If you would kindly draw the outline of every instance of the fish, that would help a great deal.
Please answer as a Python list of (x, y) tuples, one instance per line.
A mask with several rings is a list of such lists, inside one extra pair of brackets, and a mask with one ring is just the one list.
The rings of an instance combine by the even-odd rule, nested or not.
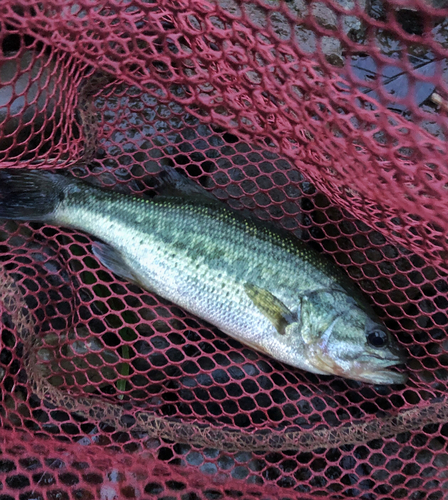
[(397, 384), (406, 382), (407, 374), (387, 369), (406, 360), (396, 340), (377, 316), (360, 290), (337, 265), (285, 230), (230, 208), (194, 182), (171, 168), (160, 174), (155, 196), (143, 198), (98, 187), (65, 173), (46, 170), (0, 169), (0, 219), (34, 221), (84, 231), (95, 238), (92, 248), (93, 253), (103, 265), (118, 276), (166, 299), (208, 322), (238, 341), (287, 365), (320, 375), (334, 375), (371, 384)]

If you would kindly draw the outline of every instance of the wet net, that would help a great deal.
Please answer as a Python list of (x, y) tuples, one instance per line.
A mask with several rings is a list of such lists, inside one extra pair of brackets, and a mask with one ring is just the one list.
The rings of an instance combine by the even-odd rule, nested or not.
[(0, 499), (89, 499), (140, 498), (189, 500), (331, 498), (438, 500), (448, 497), (448, 280), (448, 172), (446, 167), (448, 122), (448, 3), (440, 1), (321, 0), (229, 0), (23, 1), (3, 0), (0, 6), (0, 167), (59, 169), (117, 191), (148, 196), (163, 165), (179, 169), (236, 210), (245, 209), (288, 230), (328, 255), (359, 284), (379, 315), (409, 353), (407, 385), (377, 386), (299, 371), (251, 350), (176, 306), (113, 275), (93, 256), (88, 234), (34, 223), (1, 222), (0, 231)]

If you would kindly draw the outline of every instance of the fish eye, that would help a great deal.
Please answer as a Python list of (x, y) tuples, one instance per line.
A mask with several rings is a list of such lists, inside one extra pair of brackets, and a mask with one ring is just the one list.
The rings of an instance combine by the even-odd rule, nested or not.
[(376, 348), (381, 348), (385, 347), (388, 343), (389, 341), (388, 334), (382, 330), (374, 330), (367, 335), (367, 340), (370, 346)]

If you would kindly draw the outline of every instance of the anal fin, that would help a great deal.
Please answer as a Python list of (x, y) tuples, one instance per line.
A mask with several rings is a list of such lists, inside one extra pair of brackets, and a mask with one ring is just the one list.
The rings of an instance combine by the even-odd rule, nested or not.
[(115, 274), (139, 285), (138, 280), (124, 260), (120, 252), (109, 245), (101, 242), (95, 242), (92, 246), (92, 250), (95, 256), (99, 259), (102, 264)]

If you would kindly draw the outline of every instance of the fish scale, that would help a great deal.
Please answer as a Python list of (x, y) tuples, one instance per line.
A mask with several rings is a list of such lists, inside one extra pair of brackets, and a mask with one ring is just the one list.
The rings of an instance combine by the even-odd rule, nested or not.
[(169, 181), (160, 187), (161, 193), (150, 199), (143, 199), (98, 188), (74, 178), (45, 171), (18, 171), (0, 170), (0, 217), (42, 221), (84, 231), (101, 240), (93, 245), (93, 252), (109, 270), (175, 303), (211, 323), (238, 340), (283, 362), (319, 374), (334, 374), (369, 382), (388, 383), (404, 382), (405, 375), (384, 369), (403, 360), (395, 343), (360, 292), (337, 266), (292, 236), (270, 225), (229, 209), (225, 205), (176, 178), (174, 173), (170, 173), (174, 195), (169, 192)]

